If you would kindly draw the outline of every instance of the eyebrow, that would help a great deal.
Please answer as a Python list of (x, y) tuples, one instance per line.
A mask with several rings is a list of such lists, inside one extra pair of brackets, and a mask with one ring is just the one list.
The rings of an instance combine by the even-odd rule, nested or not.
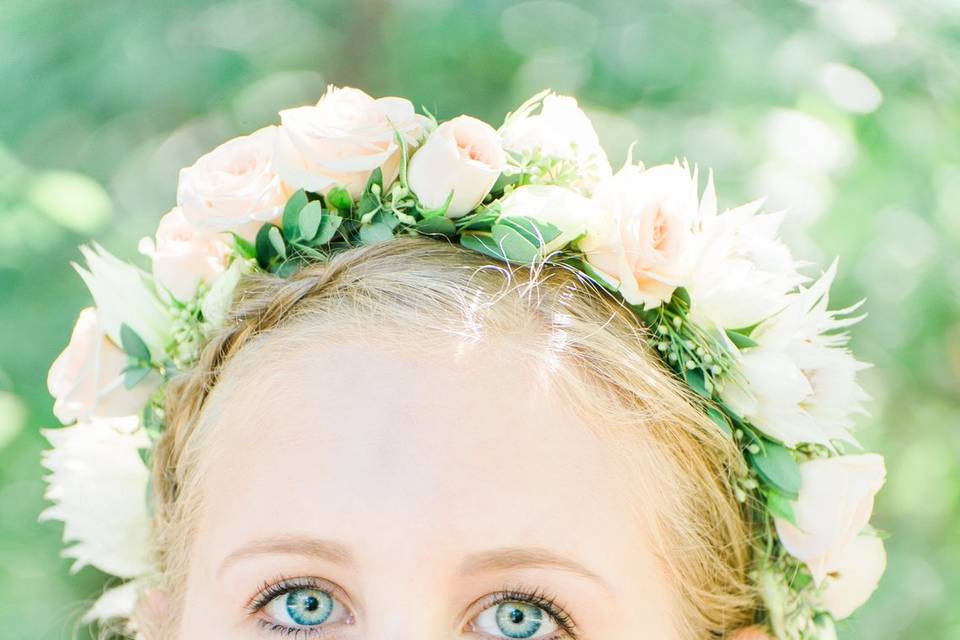
[(219, 576), (231, 565), (243, 559), (267, 555), (292, 555), (320, 559), (342, 566), (350, 566), (354, 561), (351, 552), (345, 545), (334, 541), (302, 536), (290, 535), (256, 539), (230, 553), (222, 562), (217, 571)]
[[(608, 583), (600, 576), (580, 563), (546, 549), (535, 547), (502, 547), (469, 555), (460, 565), (460, 575), (467, 575), (523, 568), (551, 568), (569, 572), (591, 580), (608, 592), (612, 591)], [(303, 536), (278, 536), (257, 539), (230, 553), (223, 561), (217, 571), (220, 576), (229, 566), (244, 559), (266, 555), (293, 555), (321, 559), (342, 566), (348, 566), (354, 563), (353, 555), (346, 546), (339, 542)]]
[(550, 568), (566, 571), (588, 579), (596, 583), (608, 592), (612, 592), (610, 585), (600, 576), (580, 563), (546, 549), (534, 547), (503, 547), (473, 554), (467, 557), (461, 565), (460, 570), (461, 575), (500, 571), (521, 568)]

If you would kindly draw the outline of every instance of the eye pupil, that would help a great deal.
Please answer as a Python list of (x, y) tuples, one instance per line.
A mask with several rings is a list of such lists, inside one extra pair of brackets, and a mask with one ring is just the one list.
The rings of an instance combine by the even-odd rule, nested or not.
[(534, 637), (543, 624), (543, 609), (529, 604), (518, 602), (501, 603), (497, 608), (496, 615), (498, 629), (507, 637), (521, 639)]
[(291, 620), (297, 624), (307, 626), (315, 626), (324, 623), (332, 613), (334, 602), (330, 595), (322, 591), (314, 589), (296, 589), (288, 593), (285, 602), (287, 612)]

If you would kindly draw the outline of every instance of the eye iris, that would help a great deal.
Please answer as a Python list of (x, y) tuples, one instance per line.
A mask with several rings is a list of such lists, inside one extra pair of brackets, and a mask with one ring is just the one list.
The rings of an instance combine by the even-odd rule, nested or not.
[(510, 638), (530, 638), (542, 627), (543, 611), (538, 607), (518, 602), (499, 604), (496, 613), (496, 619), (499, 630)]
[(333, 607), (333, 599), (325, 592), (313, 589), (297, 589), (288, 593), (286, 600), (286, 609), (292, 620), (297, 624), (310, 626), (322, 624), (331, 614)]

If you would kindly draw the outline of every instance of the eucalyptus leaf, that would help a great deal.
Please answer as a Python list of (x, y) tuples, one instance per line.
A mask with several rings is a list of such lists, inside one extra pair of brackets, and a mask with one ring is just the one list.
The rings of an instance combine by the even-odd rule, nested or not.
[(467, 232), (460, 235), (460, 244), (467, 248), (499, 260), (507, 260), (500, 247), (494, 240), (491, 234), (483, 232)]
[(426, 219), (417, 223), (416, 228), (419, 233), (426, 235), (435, 235), (456, 236), (456, 226), (453, 220), (443, 217), (435, 217)]
[(707, 399), (711, 398), (711, 393), (708, 388), (708, 384), (704, 372), (699, 368), (689, 370), (684, 370), (684, 377), (688, 385), (699, 395)]
[(149, 348), (143, 339), (126, 323), (121, 323), (120, 330), (121, 346), (126, 354), (139, 363), (149, 363), (151, 359), (151, 354)]
[(313, 241), (318, 231), (323, 215), (323, 211), (322, 204), (318, 201), (313, 201), (300, 210), (298, 224), (300, 237), (307, 242)]
[(309, 200), (304, 190), (300, 189), (289, 198), (285, 206), (281, 221), (283, 233), (289, 240), (293, 240), (298, 237), (299, 227), (299, 215), (302, 209), (308, 205)]
[(129, 390), (133, 388), (147, 377), (152, 371), (152, 367), (136, 365), (135, 366), (126, 368), (123, 373), (123, 383), (125, 388)]
[(359, 233), (360, 241), (364, 244), (375, 244), (381, 242), (387, 241), (393, 238), (393, 231), (387, 223), (380, 222), (363, 225), (360, 229)]
[(516, 216), (500, 218), (498, 224), (506, 225), (514, 229), (522, 235), (531, 243), (541, 248), (549, 244), (558, 238), (563, 232), (553, 224), (540, 221), (533, 218)]
[(377, 167), (378, 168), (374, 169), (369, 178), (364, 190), (366, 192), (372, 192), (373, 185), (378, 185), (382, 190), (383, 184), (383, 177), (381, 168)]
[(799, 466), (793, 455), (786, 447), (768, 440), (764, 440), (762, 450), (757, 454), (749, 456), (750, 461), (760, 477), (769, 485), (773, 487), (791, 499), (795, 499), (799, 494), (801, 486), (801, 478)]
[(295, 260), (286, 260), (276, 265), (273, 271), (274, 274), (282, 278), (286, 278), (292, 275), (298, 271), (301, 265)]
[(771, 489), (766, 492), (766, 502), (767, 508), (774, 516), (785, 520), (796, 525), (796, 516), (795, 511), (789, 497), (774, 489)]
[(708, 416), (721, 430), (728, 438), (733, 438), (733, 431), (729, 421), (723, 413), (714, 407), (709, 406), (706, 411)]
[(261, 269), (268, 271), (272, 261), (277, 255), (270, 237), (272, 229), (279, 233), (279, 229), (274, 224), (265, 224), (258, 231), (255, 241), (256, 259)]
[(541, 247), (535, 240), (531, 240), (529, 236), (511, 225), (496, 223), (492, 229), (492, 238), (499, 247), (502, 254), (508, 261), (523, 264), (533, 264), (541, 255)]
[(322, 217), (319, 228), (316, 235), (313, 240), (313, 245), (318, 246), (326, 244), (330, 242), (343, 222), (343, 218), (338, 215), (325, 212)]
[(271, 225), (268, 229), (267, 237), (274, 251), (281, 259), (285, 259), (287, 255), (286, 248), (282, 234), (279, 228)]

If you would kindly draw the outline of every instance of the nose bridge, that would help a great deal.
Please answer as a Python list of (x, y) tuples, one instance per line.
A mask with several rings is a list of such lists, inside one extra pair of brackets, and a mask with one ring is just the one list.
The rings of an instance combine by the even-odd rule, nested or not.
[(365, 626), (367, 632), (363, 634), (363, 640), (452, 640), (460, 636), (455, 626), (459, 621), (453, 619), (448, 611), (449, 605), (442, 591), (428, 588), (420, 581), (410, 580), (405, 583), (401, 581), (389, 590), (379, 590), (368, 599)]
[(460, 637), (457, 616), (459, 612), (451, 610), (461, 604), (451, 600), (449, 578), (442, 569), (442, 560), (437, 557), (437, 544), (431, 544), (429, 533), (421, 536), (417, 536), (417, 541), (397, 539), (381, 546), (375, 563), (366, 568), (364, 606), (361, 637), (365, 640), (451, 640)]

